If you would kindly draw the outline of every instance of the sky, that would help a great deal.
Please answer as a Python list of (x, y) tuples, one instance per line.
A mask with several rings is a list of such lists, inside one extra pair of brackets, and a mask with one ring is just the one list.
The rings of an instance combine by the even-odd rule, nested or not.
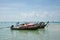
[(0, 21), (59, 21), (60, 23), (60, 0), (0, 0)]

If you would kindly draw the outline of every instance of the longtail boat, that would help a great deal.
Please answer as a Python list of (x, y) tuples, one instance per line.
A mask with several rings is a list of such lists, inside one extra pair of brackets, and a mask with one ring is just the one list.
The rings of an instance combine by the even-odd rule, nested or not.
[(48, 21), (45, 25), (45, 22), (42, 22), (34, 24), (27, 23), (29, 24), (24, 23), (26, 24), (21, 24), (15, 27), (13, 24), (11, 27), (11, 29), (14, 30), (37, 30), (39, 28), (45, 28), (45, 26), (49, 23)]

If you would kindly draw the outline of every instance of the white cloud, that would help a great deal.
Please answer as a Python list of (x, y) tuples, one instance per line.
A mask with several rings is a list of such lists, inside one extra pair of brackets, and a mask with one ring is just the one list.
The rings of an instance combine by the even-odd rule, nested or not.
[[(54, 20), (58, 21), (56, 20), (60, 20), (60, 12), (58, 11), (56, 11), (56, 9), (59, 10), (56, 8), (57, 9), (53, 8), (55, 6), (51, 7), (53, 6), (47, 8), (47, 6), (43, 7), (40, 8), (41, 5), (36, 6), (38, 5), (28, 5), (24, 3), (11, 3), (9, 4), (0, 4), (0, 21), (26, 21), (24, 20), (31, 21), (45, 21), (50, 20), (50, 21)], [(55, 9), (55, 10), (52, 10), (52, 8)], [(34, 6), (35, 6), (35, 7), (34, 8)], [(48, 8), (49, 8), (49, 9), (48, 10)]]
[[(38, 21), (42, 20), (43, 20), (47, 17), (47, 13), (46, 12), (42, 13), (44, 12), (39, 12), (39, 13), (36, 11), (31, 11), (33, 12), (25, 13), (13, 14), (7, 14), (9, 15), (4, 14), (6, 15), (1, 15), (0, 19), (3, 20), (7, 21), (5, 20), (11, 21), (12, 19), (12, 21), (14, 20), (23, 21), (21, 20), (26, 21), (37, 21), (38, 18)], [(39, 19), (40, 19), (41, 20), (39, 20)]]

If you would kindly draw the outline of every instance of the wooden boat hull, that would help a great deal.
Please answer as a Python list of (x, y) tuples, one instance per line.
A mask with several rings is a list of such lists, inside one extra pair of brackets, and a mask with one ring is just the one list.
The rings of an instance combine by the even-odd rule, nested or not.
[(37, 26), (33, 26), (27, 27), (23, 27), (15, 28), (12, 24), (11, 29), (14, 30), (37, 30), (39, 28)]
[(46, 25), (41, 25), (43, 26), (38, 26), (38, 28), (45, 28)]
[(45, 26), (37, 26), (35, 27), (27, 27), (29, 28), (23, 27), (17, 28), (11, 27), (11, 30), (36, 30), (40, 28), (45, 28)]

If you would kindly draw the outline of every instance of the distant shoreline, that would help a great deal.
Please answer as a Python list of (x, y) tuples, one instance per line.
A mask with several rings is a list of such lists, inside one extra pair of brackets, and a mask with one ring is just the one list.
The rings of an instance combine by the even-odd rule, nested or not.
[[(20, 21), (0, 21), (0, 24), (2, 22), (2, 23), (4, 22), (5, 24), (6, 22), (11, 22), (11, 23), (20, 22)], [(49, 23), (60, 23), (60, 22), (49, 22)], [(23, 22), (25, 22), (24, 20)], [(22, 22), (22, 21), (21, 22)], [(40, 22), (41, 22), (41, 21)]]

